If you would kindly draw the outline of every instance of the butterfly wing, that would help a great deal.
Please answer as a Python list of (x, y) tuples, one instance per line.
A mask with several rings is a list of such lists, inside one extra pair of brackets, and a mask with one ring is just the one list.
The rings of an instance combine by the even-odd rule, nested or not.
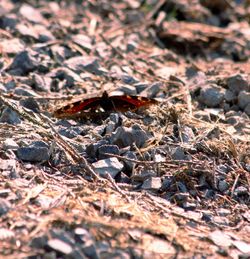
[(138, 96), (123, 95), (119, 96), (109, 96), (105, 91), (101, 97), (95, 97), (83, 100), (77, 101), (67, 105), (60, 108), (54, 112), (54, 116), (60, 118), (76, 114), (80, 112), (96, 112), (97, 108), (100, 107), (106, 112), (115, 111), (122, 111), (135, 110), (143, 106), (147, 106), (159, 103), (156, 100), (144, 97)]
[(115, 110), (122, 111), (130, 110), (134, 110), (144, 106), (144, 107), (158, 103), (158, 101), (146, 97), (136, 96), (124, 95), (120, 95), (122, 96), (113, 96), (109, 97), (113, 105)]
[(58, 109), (54, 112), (54, 115), (57, 117), (63, 116), (66, 114), (74, 114), (86, 110), (93, 111), (98, 107), (100, 103), (101, 97), (94, 97), (88, 99), (77, 101), (62, 107)]

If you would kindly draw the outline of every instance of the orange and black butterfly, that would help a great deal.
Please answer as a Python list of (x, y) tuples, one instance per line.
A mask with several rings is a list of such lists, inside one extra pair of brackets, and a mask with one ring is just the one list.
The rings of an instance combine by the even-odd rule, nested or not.
[(119, 111), (123, 112), (131, 110), (135, 110), (141, 107), (146, 107), (150, 105), (156, 104), (159, 102), (154, 99), (139, 96), (123, 95), (114, 95), (109, 96), (105, 90), (102, 95), (102, 96), (98, 97), (94, 97), (74, 102), (66, 105), (54, 111), (54, 116), (60, 118), (78, 114), (78, 113), (82, 114), (86, 113), (87, 114), (96, 113), (99, 111), (106, 112)]

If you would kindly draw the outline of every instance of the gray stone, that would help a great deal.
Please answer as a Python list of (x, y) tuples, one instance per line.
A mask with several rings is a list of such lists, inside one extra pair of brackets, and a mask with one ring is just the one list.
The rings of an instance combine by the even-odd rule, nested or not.
[(224, 217), (218, 216), (214, 216), (213, 218), (213, 222), (219, 225), (226, 226), (230, 225), (229, 224), (229, 222), (228, 218), (227, 218), (223, 216)]
[(15, 14), (7, 14), (6, 12), (6, 14), (0, 17), (1, 27), (2, 28), (15, 29), (16, 26), (20, 21)]
[(137, 95), (137, 92), (135, 87), (131, 85), (125, 84), (127, 85), (124, 85), (118, 86), (117, 90), (122, 92), (127, 95)]
[(136, 87), (137, 93), (139, 93), (143, 92), (146, 88), (150, 86), (148, 83), (138, 83), (134, 85)]
[(229, 189), (229, 185), (228, 184), (225, 180), (222, 180), (218, 182), (218, 189), (222, 192), (224, 192), (228, 190)]
[(11, 205), (9, 201), (3, 198), (0, 198), (0, 217), (6, 214), (10, 211), (11, 207)]
[(202, 210), (201, 212), (202, 214), (202, 218), (201, 219), (207, 222), (211, 222), (212, 218), (212, 214), (211, 211), (207, 210), (209, 211), (206, 210)]
[(114, 122), (116, 126), (120, 126), (122, 123), (122, 117), (117, 113), (111, 113), (109, 117), (110, 121)]
[(30, 247), (41, 249), (45, 247), (48, 241), (48, 237), (44, 235), (45, 236), (42, 236), (36, 237), (31, 240)]
[(122, 172), (117, 176), (119, 177), (116, 177), (116, 181), (120, 183), (130, 184), (131, 182), (131, 180), (129, 176), (127, 175), (131, 175), (126, 172), (126, 174)]
[(249, 195), (248, 189), (247, 188), (243, 186), (240, 186), (236, 188), (234, 192), (237, 196), (244, 195)]
[(197, 204), (193, 202), (191, 202), (185, 201), (187, 202), (183, 202), (182, 207), (186, 210), (195, 210), (197, 206)]
[(132, 52), (138, 47), (138, 43), (134, 41), (129, 41), (127, 44), (126, 50), (128, 51), (126, 52)]
[(109, 121), (105, 128), (105, 134), (108, 135), (109, 135), (114, 132), (117, 127), (118, 126), (114, 123), (116, 122), (110, 121)]
[(54, 40), (55, 38), (51, 32), (43, 25), (39, 24), (32, 24), (34, 25), (21, 23), (16, 26), (17, 33), (26, 38), (30, 38), (33, 40), (41, 42), (46, 42), (50, 40)]
[(155, 163), (164, 162), (166, 160), (165, 155), (159, 154), (154, 154), (152, 155), (153, 157), (153, 161), (157, 162)]
[(206, 199), (210, 199), (214, 197), (215, 195), (215, 194), (214, 190), (210, 189), (206, 189), (208, 190), (205, 190), (204, 195)]
[(218, 165), (218, 170), (224, 173), (228, 173), (231, 169), (226, 165), (222, 164), (220, 165)]
[(46, 75), (52, 78), (56, 78), (60, 80), (61, 81), (65, 80), (65, 87), (73, 87), (76, 81), (77, 82), (81, 82), (82, 80), (80, 76), (76, 73), (65, 67), (60, 67), (62, 68), (55, 69)]
[(162, 183), (162, 189), (167, 191), (171, 186), (173, 182), (174, 181), (168, 178), (164, 178), (163, 182)]
[(22, 5), (19, 10), (19, 13), (29, 21), (36, 23), (43, 23), (45, 20), (39, 10), (39, 9), (35, 8), (37, 9), (34, 8), (30, 5), (26, 4), (22, 4)]
[(132, 180), (135, 182), (143, 182), (147, 179), (153, 178), (158, 176), (157, 175), (155, 171), (153, 170), (142, 170), (140, 174), (136, 174), (132, 176)]
[(193, 131), (192, 128), (186, 126), (185, 125), (181, 131), (182, 142), (183, 141), (185, 143), (189, 143), (189, 142), (194, 140), (195, 136)]
[(241, 258), (243, 259), (244, 258), (246, 259), (250, 257), (250, 243), (248, 242), (243, 241), (239, 240), (234, 240), (233, 243), (234, 246), (238, 248), (237, 249), (241, 251), (243, 254), (238, 257)]
[(237, 96), (234, 92), (228, 89), (225, 91), (225, 96), (224, 96), (226, 101), (228, 102), (232, 102), (232, 101), (236, 100)]
[[(124, 170), (128, 172), (132, 172), (133, 168), (134, 170), (135, 163), (125, 160), (123, 161), (124, 165)], [(135, 153), (131, 151), (127, 151), (123, 156), (127, 158), (136, 160), (137, 158), (136, 154)]]
[(65, 242), (59, 239), (51, 239), (47, 242), (47, 246), (52, 249), (56, 251), (66, 255), (71, 253), (73, 251), (72, 246)]
[(230, 247), (232, 243), (232, 241), (230, 237), (230, 236), (223, 232), (219, 230), (217, 230), (213, 232), (208, 235), (208, 237), (215, 245), (223, 247)]
[(141, 188), (144, 190), (159, 190), (161, 187), (162, 186), (161, 179), (160, 177), (153, 177), (146, 179), (143, 183), (143, 184)]
[(138, 80), (132, 76), (131, 76), (127, 74), (122, 74), (119, 79), (124, 83), (130, 85), (132, 85), (139, 82), (139, 80)]
[(39, 162), (48, 161), (50, 157), (48, 145), (45, 143), (41, 141), (38, 141), (34, 142), (30, 145), (26, 147), (21, 147), (17, 149), (17, 157), (22, 160), (24, 161), (35, 162)]
[(56, 229), (51, 229), (50, 234), (53, 239), (59, 239), (64, 242), (73, 246), (75, 243), (75, 241), (71, 232), (67, 231), (63, 229), (55, 228)]
[(221, 89), (215, 86), (209, 86), (202, 88), (200, 92), (199, 101), (204, 104), (208, 106), (209, 107), (218, 107), (222, 102), (224, 98), (224, 94), (221, 90)]
[(33, 86), (32, 84), (33, 89), (37, 90), (38, 91), (46, 92), (50, 92), (50, 87), (52, 83), (52, 79), (50, 77), (46, 76), (42, 76), (34, 73), (32, 76)]
[(87, 258), (83, 252), (81, 247), (73, 247), (73, 251), (69, 254), (65, 255), (65, 257), (63, 258), (68, 259), (87, 259)]
[(156, 82), (154, 83), (153, 83), (150, 85), (144, 90), (140, 93), (143, 96), (147, 96), (151, 98), (157, 97), (155, 96), (159, 93), (163, 86), (163, 83), (161, 82)]
[(89, 239), (84, 242), (84, 243), (81, 247), (81, 249), (83, 252), (87, 257), (88, 258), (98, 259), (100, 258), (98, 254), (97, 250), (92, 240), (90, 239)]
[(179, 204), (185, 202), (187, 202), (188, 198), (189, 200), (190, 194), (186, 192), (187, 193), (176, 193), (172, 198), (172, 200), (174, 200)]
[(18, 114), (14, 111), (8, 107), (4, 109), (0, 117), (0, 123), (6, 123), (14, 125), (20, 124), (21, 122), (21, 120)]
[(24, 99), (20, 100), (20, 105), (21, 105), (26, 108), (36, 113), (38, 113), (40, 109), (38, 104), (36, 100), (32, 97), (31, 97)]
[(8, 138), (4, 140), (3, 145), (3, 149), (6, 150), (10, 149), (14, 150), (18, 148), (19, 147), (17, 143), (12, 139), (10, 138)]
[(187, 193), (188, 190), (187, 189), (186, 185), (183, 183), (179, 181), (176, 183), (179, 191), (183, 193)]
[(245, 109), (248, 104), (249, 106), (250, 102), (250, 92), (242, 91), (241, 91), (238, 96), (238, 103), (241, 109)]
[(22, 96), (31, 96), (29, 97), (33, 96), (36, 96), (36, 93), (31, 89), (27, 89), (29, 88), (25, 89), (23, 84), (22, 86), (15, 88), (14, 93), (14, 94)]
[(183, 149), (181, 147), (177, 147), (175, 148), (171, 151), (171, 155), (172, 159), (177, 160), (190, 160), (190, 157), (184, 153)]
[(249, 85), (248, 80), (246, 75), (239, 74), (235, 74), (227, 79), (227, 83), (228, 87), (233, 93), (238, 94), (240, 91), (245, 90), (249, 90)]
[(99, 75), (103, 75), (104, 73), (100, 68), (98, 60), (96, 57), (82, 56), (78, 57), (74, 57), (69, 59), (64, 62), (65, 66), (66, 66), (71, 69), (77, 73), (81, 73), (82, 72), (87, 71), (94, 74)]
[(119, 147), (123, 147), (130, 146), (134, 143), (136, 144), (136, 146), (140, 148), (144, 146), (145, 143), (149, 138), (144, 130), (140, 129), (135, 129), (134, 127), (130, 128), (124, 127), (118, 127), (114, 133), (112, 135), (110, 140), (112, 144), (115, 144), (119, 146)]
[(123, 165), (117, 158), (113, 157), (105, 159), (101, 160), (100, 160), (92, 164), (92, 165), (94, 168), (95, 172), (99, 174), (100, 176), (105, 177), (106, 177), (108, 173), (109, 175), (110, 173), (111, 177), (115, 178), (118, 173), (121, 172), (124, 166)]
[(110, 156), (109, 155), (105, 155), (105, 153), (113, 154), (118, 155), (119, 155), (119, 149), (117, 145), (103, 145), (99, 147), (97, 151), (98, 153), (98, 157), (99, 159), (103, 159), (110, 158)]
[(25, 50), (16, 55), (16, 56), (7, 71), (8, 71), (9, 74), (23, 76), (23, 75), (27, 75), (28, 73), (33, 71), (37, 69), (39, 65), (39, 62), (35, 56), (35, 52), (34, 52), (30, 50)]
[(89, 232), (89, 231), (84, 228), (80, 227), (76, 227), (78, 228), (75, 228), (74, 232), (76, 236), (77, 235), (80, 239), (81, 237), (82, 242), (84, 239), (85, 238), (89, 238), (87, 239), (91, 238), (91, 236)]
[(101, 140), (97, 142), (91, 144), (86, 147), (86, 153), (92, 158), (96, 158), (97, 156), (97, 151), (100, 146), (108, 144), (109, 143), (105, 140)]
[(2, 53), (11, 54), (16, 54), (24, 50), (25, 48), (24, 44), (23, 43), (20, 39), (14, 38), (12, 39), (7, 39), (3, 40), (0, 42), (0, 46)]
[(71, 139), (72, 138), (76, 137), (82, 132), (82, 128), (77, 126), (73, 127), (65, 128), (60, 128), (62, 129), (58, 130), (59, 134), (66, 137)]
[(90, 51), (91, 51), (93, 46), (92, 45), (92, 39), (85, 34), (77, 34), (72, 36), (72, 40), (77, 44), (84, 48), (85, 50)]
[(227, 118), (226, 121), (228, 124), (234, 125), (238, 124), (241, 120), (240, 116), (231, 116)]
[(40, 148), (39, 147), (49, 148), (49, 146), (46, 142), (39, 140), (37, 141), (35, 141), (31, 143), (31, 147), (32, 146)]
[(52, 45), (50, 49), (53, 57), (54, 57), (54, 59), (60, 62), (63, 62), (64, 60), (69, 58), (73, 56), (72, 55), (70, 48), (69, 50), (66, 46), (56, 45)]
[(228, 216), (232, 213), (231, 212), (229, 209), (222, 208), (218, 208), (217, 211), (216, 211), (219, 216), (225, 216), (223, 217)]
[[(11, 179), (15, 179), (19, 177), (19, 175), (17, 169), (15, 157), (16, 159), (15, 155), (12, 159), (0, 159), (0, 171), (2, 176), (5, 176)], [(4, 152), (6, 153), (9, 151)]]
[(250, 103), (245, 107), (244, 111), (246, 114), (250, 116)]
[(0, 84), (0, 92), (5, 93), (6, 92), (6, 88), (1, 82)]

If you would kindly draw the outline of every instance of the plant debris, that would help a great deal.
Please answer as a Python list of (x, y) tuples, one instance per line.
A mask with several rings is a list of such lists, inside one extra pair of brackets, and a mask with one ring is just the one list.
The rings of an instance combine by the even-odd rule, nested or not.
[(0, 3), (0, 232), (0, 257), (17, 258), (175, 258), (211, 257), (250, 258), (250, 67), (249, 63), (250, 49), (249, 23), (250, 11), (249, 1), (191, 1), (187, 0), (169, 1), (137, 0), (107, 1), (103, 0), (73, 1), (52, 1), (42, 0), (17, 1), (5, 0)]

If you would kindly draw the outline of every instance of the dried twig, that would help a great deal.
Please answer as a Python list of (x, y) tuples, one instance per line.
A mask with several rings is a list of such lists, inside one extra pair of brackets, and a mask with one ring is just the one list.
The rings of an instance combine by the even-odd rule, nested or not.
[(107, 178), (112, 185), (115, 189), (117, 191), (129, 202), (131, 202), (130, 198), (126, 195), (126, 193), (122, 190), (121, 189), (115, 182), (114, 180), (108, 172), (107, 175), (106, 173)]
[(109, 153), (105, 153), (105, 155), (118, 158), (122, 160), (129, 161), (127, 162), (132, 162), (138, 164), (147, 165), (151, 165), (166, 164), (171, 164), (173, 163), (178, 164), (182, 163), (187, 164), (199, 164), (199, 161), (195, 161), (181, 160), (168, 160), (156, 162), (157, 161), (142, 161), (125, 157), (118, 155)]
[(237, 174), (236, 178), (235, 179), (234, 183), (231, 190), (231, 195), (229, 196), (233, 197), (235, 189), (239, 179), (240, 175), (241, 174)]

